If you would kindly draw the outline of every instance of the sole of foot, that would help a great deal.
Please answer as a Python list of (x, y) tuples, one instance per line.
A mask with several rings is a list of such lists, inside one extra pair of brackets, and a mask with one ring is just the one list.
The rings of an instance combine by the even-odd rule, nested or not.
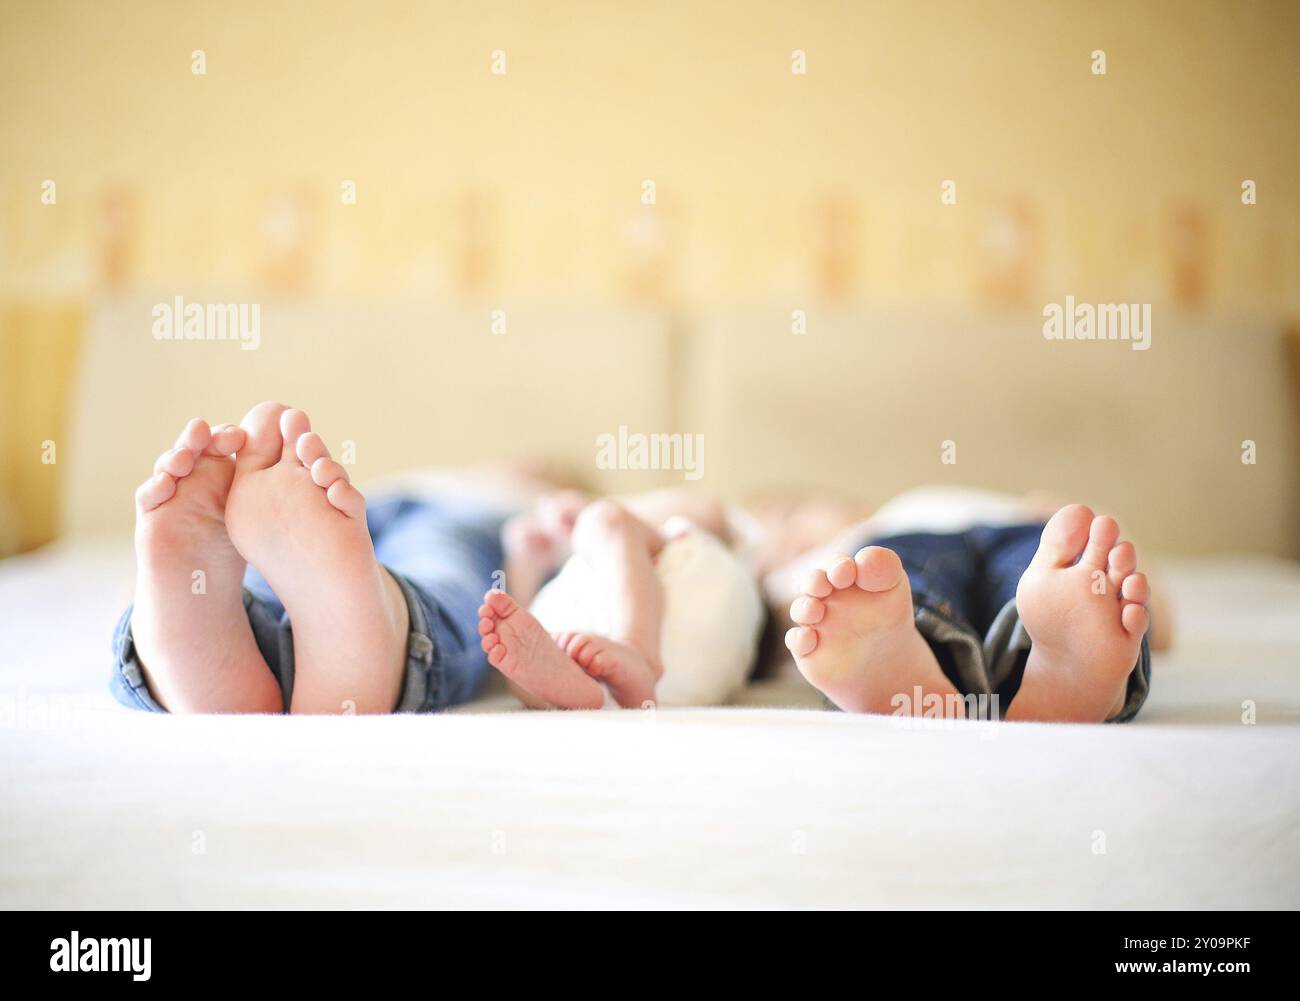
[(234, 453), (244, 445), (244, 431), (230, 424), (212, 428), (200, 418), (189, 421), (173, 448), (159, 456), (152, 476), (137, 489), (135, 539), (137, 575), (131, 625), (134, 646), (149, 688), (158, 703), (173, 713), (282, 712), (281, 690), (256, 645), (241, 595), (246, 562), (229, 537), (225, 516), (228, 496), (235, 471)]
[(1119, 527), (1112, 517), (1097, 517), (1084, 505), (1070, 505), (1057, 511), (1045, 526), (1037, 553), (1018, 585), (1016, 600), (1019, 614), (1032, 642), (1023, 680), (1006, 713), (1007, 720), (1099, 722), (1112, 717), (1122, 708), (1129, 676), (1136, 663), (1149, 620), (1146, 605), (1150, 596), (1147, 578), (1137, 571), (1137, 553), (1131, 542), (1119, 542)]
[(227, 526), (234, 546), (261, 573), (285, 607), (292, 625), (295, 668), (290, 713), (391, 713), (400, 694), (405, 667), (409, 619), (404, 595), (394, 578), (377, 562), (367, 529), (365, 501), (340, 464), (334, 461), (304, 412), (269, 402), (253, 407), (240, 424), (246, 440), (237, 457), (226, 509)]
[(915, 627), (910, 584), (898, 556), (890, 550), (875, 546), (862, 549), (853, 557), (841, 554), (810, 574), (789, 612), (796, 625), (787, 632), (786, 643), (804, 677), (841, 709), (852, 712), (917, 716), (926, 715), (960, 716), (965, 714), (958, 694), (941, 669), (932, 651)]
[(604, 689), (564, 652), (536, 618), (502, 590), (490, 590), (485, 594), (478, 626), (482, 648), (487, 655), (489, 664), (503, 674), (512, 684), (533, 697), (529, 705), (566, 709), (598, 709), (604, 704)]
[(632, 646), (601, 635), (582, 632), (558, 634), (554, 642), (592, 678), (605, 685), (619, 705), (624, 708), (649, 708), (654, 706), (656, 685), (663, 671)]

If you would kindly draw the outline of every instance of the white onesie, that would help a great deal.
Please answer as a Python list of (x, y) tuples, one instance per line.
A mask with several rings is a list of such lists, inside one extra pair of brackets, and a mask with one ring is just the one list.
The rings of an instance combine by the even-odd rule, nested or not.
[[(725, 703), (746, 683), (754, 662), (765, 614), (757, 584), (743, 561), (712, 534), (683, 518), (673, 517), (661, 529), (667, 541), (655, 564), (664, 595), (664, 614), (661, 631), (662, 676), (656, 688), (656, 703), (661, 706), (705, 706)], [(537, 595), (529, 609), (549, 632), (583, 631), (606, 636), (611, 625), (606, 594), (596, 584), (591, 566), (575, 554)]]

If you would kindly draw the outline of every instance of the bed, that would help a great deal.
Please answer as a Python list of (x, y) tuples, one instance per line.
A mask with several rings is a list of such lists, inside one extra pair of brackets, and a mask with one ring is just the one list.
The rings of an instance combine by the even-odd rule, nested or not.
[(498, 692), (455, 714), (420, 717), (163, 717), (122, 711), (105, 695), (109, 631), (130, 587), (130, 547), (118, 541), (57, 546), (0, 565), (0, 602), (6, 621), (0, 676), (0, 904), (8, 908), (369, 907), (803, 907), (1296, 908), (1300, 893), (1300, 565), (1258, 558), (1171, 561), (1166, 582), (1180, 611), (1176, 648), (1156, 660), (1153, 696), (1136, 724), (1098, 727), (902, 721), (831, 713), (791, 670), (749, 688), (734, 708), (529, 714)]
[[(149, 335), (150, 300), (122, 298), (92, 308), (69, 432), (60, 449), (63, 543), (0, 564), (0, 905), (7, 907), (955, 907), (1294, 908), (1300, 905), (1300, 563), (1231, 552), (1296, 552), (1296, 425), (1273, 337), (1259, 324), (1163, 323), (1151, 352), (1051, 353), (1033, 324), (840, 313), (812, 316), (807, 337), (790, 337), (788, 304), (698, 317), (690, 325), (652, 310), (511, 305), (509, 334), (492, 336), (482, 310), (415, 306), (265, 303), (262, 348), (157, 343)], [(1134, 725), (1091, 727), (903, 722), (832, 713), (789, 665), (722, 709), (530, 714), (498, 691), (460, 712), (435, 717), (173, 718), (122, 711), (106, 696), (110, 629), (130, 595), (130, 492), (189, 415), (232, 419), (266, 396), (307, 407), (328, 439), (356, 443), (356, 479), (434, 465), (539, 451), (590, 469), (594, 431), (688, 429), (708, 434), (707, 489), (734, 497), (774, 483), (773, 455), (797, 455), (801, 476), (876, 498), (940, 475), (1017, 491), (1053, 482), (1083, 501), (1112, 497), (1148, 551), (1204, 554), (1166, 562), (1163, 577), (1177, 611), (1174, 650), (1156, 657), (1153, 696)], [(537, 375), (556, 354), (586, 378), (582, 395)], [(948, 389), (917, 416), (907, 385), (938, 377)], [(645, 475), (617, 470), (593, 477), (602, 490), (645, 489)], [(1012, 398), (1001, 387), (1009, 363), (1028, 367), (1030, 394)], [(961, 466), (937, 466), (938, 444), (960, 430)], [(1261, 463), (1247, 468), (1238, 459), (1240, 438), (1259, 441)], [(491, 371), (510, 392), (481, 391), (467, 371)], [(860, 394), (862, 372), (896, 373)], [(853, 431), (839, 439), (822, 431), (824, 421)]]

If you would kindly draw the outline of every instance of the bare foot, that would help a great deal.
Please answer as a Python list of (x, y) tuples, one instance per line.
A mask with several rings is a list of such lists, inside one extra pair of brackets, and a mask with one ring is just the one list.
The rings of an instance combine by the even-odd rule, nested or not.
[(548, 706), (569, 709), (594, 709), (603, 706), (604, 698), (602, 687), (561, 649), (536, 619), (505, 592), (489, 589), (479, 610), (481, 644), (490, 664), (516, 685)]
[(404, 675), (409, 621), (405, 598), (395, 580), (376, 560), (366, 525), (364, 497), (350, 482), (343, 467), (331, 459), (320, 436), (310, 431), (307, 414), (275, 403), (262, 403), (250, 410), (241, 424), (247, 438), (239, 454), (225, 512), (231, 541), (263, 575), (286, 608), (293, 628), (295, 669), (291, 713), (391, 713), (399, 696)]
[(786, 643), (804, 677), (843, 710), (854, 712), (955, 717), (965, 716), (962, 700), (939, 666), (932, 650), (916, 629), (909, 581), (897, 555), (889, 549), (874, 546), (861, 549), (854, 559), (840, 554), (826, 568), (812, 571), (801, 595), (792, 603), (790, 613), (796, 625), (787, 632)]
[(231, 455), (244, 444), (243, 430), (229, 424), (210, 429), (207, 423), (197, 418), (189, 422), (172, 449), (158, 458), (153, 476), (138, 488), (135, 536), (137, 578), (131, 628), (136, 651), (149, 687), (157, 702), (171, 712), (282, 712), (281, 689), (257, 648), (242, 600), (242, 584), (246, 563), (229, 538), (225, 521), (226, 502), (236, 465)]
[(591, 677), (604, 684), (622, 708), (642, 708), (654, 703), (656, 685), (663, 672), (661, 666), (652, 662), (631, 646), (600, 635), (581, 632), (558, 634), (554, 642)]
[(1137, 661), (1143, 634), (1147, 630), (1149, 589), (1145, 576), (1136, 572), (1137, 558), (1132, 543), (1117, 543), (1120, 529), (1112, 517), (1097, 517), (1084, 505), (1069, 505), (1056, 512), (1045, 527), (1038, 551), (1019, 583), (1016, 600), (1018, 611), (1032, 642), (1023, 681), (1006, 714), (1007, 720), (1098, 722), (1117, 714), (1124, 704), (1128, 678)]

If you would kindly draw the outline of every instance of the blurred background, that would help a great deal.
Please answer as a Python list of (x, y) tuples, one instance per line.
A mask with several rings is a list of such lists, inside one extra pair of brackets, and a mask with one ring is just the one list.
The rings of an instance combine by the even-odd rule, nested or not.
[[(233, 421), (263, 397), (305, 407), (329, 441), (353, 443), (355, 480), (412, 468), (506, 461), (546, 464), (596, 489), (638, 489), (683, 481), (682, 472), (597, 469), (595, 437), (619, 430), (704, 435), (703, 489), (740, 501), (773, 491), (813, 490), (877, 504), (898, 490), (931, 482), (1053, 492), (1116, 510), (1141, 539), (1169, 552), (1238, 551), (1300, 556), (1296, 332), (1300, 303), (1300, 7), (1293, 2), (901, 3), (669, 3), (3, 2), (0, 24), (0, 554), (130, 528), (132, 491), (190, 415)], [(1152, 304), (1152, 347), (1044, 340), (1043, 307), (1069, 296), (1080, 302)], [(258, 304), (261, 345), (154, 340), (152, 308), (180, 296), (187, 302)]]

